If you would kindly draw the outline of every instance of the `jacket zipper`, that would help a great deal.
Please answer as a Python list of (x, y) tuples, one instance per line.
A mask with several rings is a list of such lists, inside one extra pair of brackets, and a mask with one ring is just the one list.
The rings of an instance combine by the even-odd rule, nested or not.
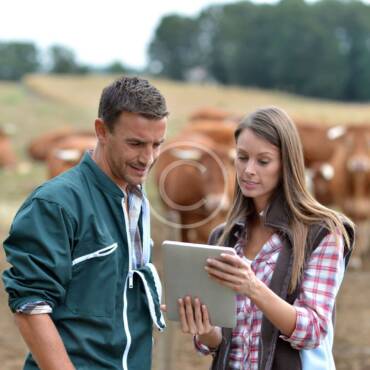
[(124, 196), (121, 201), (121, 204), (124, 216), (125, 226), (127, 239), (128, 251), (128, 274), (125, 283), (123, 295), (123, 319), (124, 329), (126, 336), (126, 347), (125, 347), (122, 359), (122, 364), (123, 370), (128, 370), (128, 366), (127, 361), (130, 348), (131, 344), (131, 337), (128, 320), (127, 313), (128, 302), (127, 301), (127, 284), (129, 289), (133, 288), (133, 282), (132, 259), (132, 249), (130, 236), (129, 229), (129, 222), (125, 202)]
[(129, 289), (133, 288), (133, 280), (132, 261), (132, 248), (130, 236), (129, 229), (130, 226), (125, 203), (125, 198), (122, 198), (122, 202), (121, 203), (124, 215), (125, 223), (126, 234), (127, 238), (128, 250), (129, 259), (128, 268), (128, 273)]

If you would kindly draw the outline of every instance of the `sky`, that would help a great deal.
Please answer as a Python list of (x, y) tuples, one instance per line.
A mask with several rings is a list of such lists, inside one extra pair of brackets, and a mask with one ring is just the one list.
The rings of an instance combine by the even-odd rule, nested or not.
[[(78, 63), (100, 66), (106, 65), (114, 61), (119, 61), (125, 65), (136, 68), (143, 68), (147, 62), (146, 51), (162, 16), (171, 13), (176, 13), (189, 16), (197, 15), (203, 9), (212, 4), (231, 3), (237, 0), (132, 0), (128, 1), (118, 0), (91, 1), (85, 0), (65, 0), (61, 1), (45, 0), (3, 0), (1, 5), (0, 20), (0, 41), (31, 41), (44, 52), (50, 45), (57, 44), (73, 49)], [(257, 1), (272, 2), (275, 0), (258, 0)]]

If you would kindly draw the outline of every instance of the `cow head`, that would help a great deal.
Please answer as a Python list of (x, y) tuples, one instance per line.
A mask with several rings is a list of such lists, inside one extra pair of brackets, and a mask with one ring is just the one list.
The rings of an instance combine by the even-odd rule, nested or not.
[(205, 135), (193, 134), (187, 134), (173, 140), (164, 147), (154, 169), (154, 173), (161, 201), (167, 210), (178, 212), (181, 221), (179, 225), (170, 224), (166, 217), (152, 207), (153, 213), (163, 222), (181, 228), (183, 240), (191, 240), (190, 235), (199, 235), (198, 242), (204, 241), (203, 236), (210, 232), (209, 228), (214, 226), (214, 220), (219, 223), (223, 221), (230, 207), (235, 177), (234, 170), (234, 151), (228, 146), (216, 145), (214, 141)]
[[(172, 156), (173, 160), (167, 167), (162, 170), (159, 186), (161, 197), (172, 208), (177, 208), (182, 211), (204, 208), (208, 212), (212, 212), (217, 209), (220, 211), (227, 211), (230, 206), (230, 195), (232, 191), (230, 188), (230, 179), (234, 175), (233, 163), (235, 156), (235, 150), (222, 146), (215, 146), (212, 142), (207, 146), (194, 143), (185, 144), (180, 142), (179, 145), (171, 148), (169, 154)], [(182, 204), (178, 202), (179, 198), (175, 195), (172, 200), (165, 192), (166, 188), (165, 182), (171, 182), (173, 175), (180, 177), (184, 176), (189, 177), (194, 185), (188, 189), (183, 189), (184, 192), (195, 192), (197, 201), (190, 204)]]

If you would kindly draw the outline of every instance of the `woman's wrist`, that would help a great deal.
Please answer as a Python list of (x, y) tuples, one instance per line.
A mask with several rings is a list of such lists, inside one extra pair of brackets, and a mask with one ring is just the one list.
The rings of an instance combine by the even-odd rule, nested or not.
[(249, 297), (251, 300), (253, 302), (258, 305), (258, 303), (262, 298), (264, 292), (264, 288), (266, 287), (263, 282), (256, 278), (255, 283), (252, 288), (250, 293)]
[(219, 346), (221, 344), (222, 338), (222, 331), (220, 327), (214, 326), (211, 331), (205, 334), (202, 334), (197, 336), (199, 341), (200, 342), (211, 350), (216, 350)]

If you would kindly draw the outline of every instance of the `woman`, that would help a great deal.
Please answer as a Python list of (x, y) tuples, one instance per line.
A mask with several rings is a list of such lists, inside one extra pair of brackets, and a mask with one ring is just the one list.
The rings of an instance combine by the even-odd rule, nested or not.
[(344, 216), (319, 204), (309, 193), (305, 184), (304, 164), (302, 148), (295, 125), (285, 112), (275, 107), (267, 107), (256, 111), (241, 121), (235, 133), (237, 156), (235, 162), (237, 179), (233, 205), (225, 224), (215, 229), (210, 236), (210, 243), (234, 247), (239, 256), (221, 255), (220, 259), (208, 259), (206, 268), (210, 277), (237, 293), (237, 325), (233, 330), (212, 326), (206, 307), (196, 298), (187, 297), (179, 300), (179, 310), (183, 332), (195, 335), (195, 344), (198, 351), (214, 355), (212, 369), (291, 370), (335, 369), (332, 352), (335, 297), (341, 284), (353, 241), (353, 223)]

